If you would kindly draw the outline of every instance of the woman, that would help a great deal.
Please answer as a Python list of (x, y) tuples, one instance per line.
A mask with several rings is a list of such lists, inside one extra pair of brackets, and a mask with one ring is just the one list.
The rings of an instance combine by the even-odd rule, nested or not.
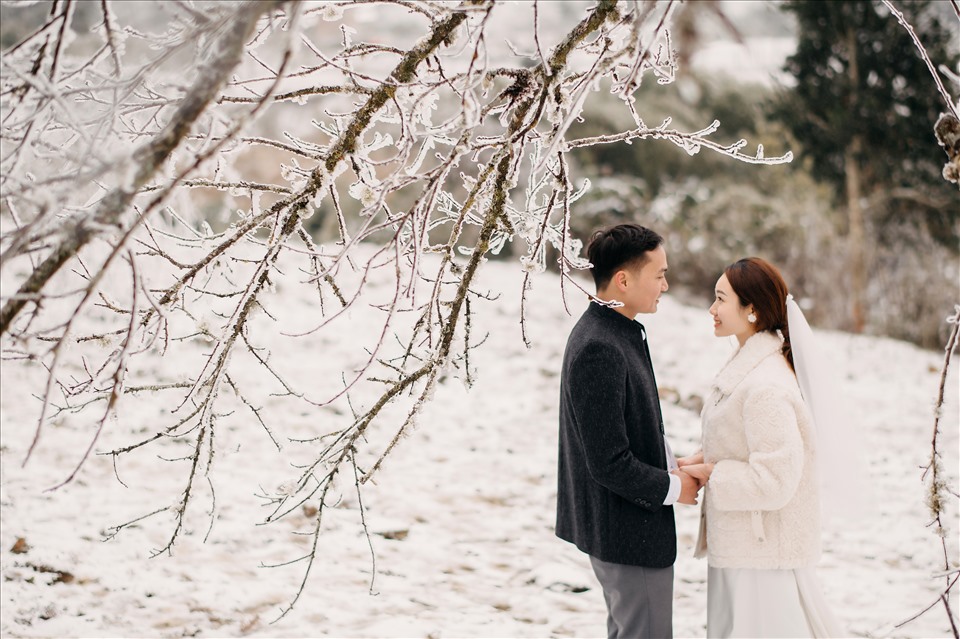
[(740, 346), (717, 376), (702, 414), (702, 452), (678, 461), (683, 469), (706, 483), (696, 557), (708, 557), (708, 637), (841, 637), (840, 627), (824, 601), (813, 569), (820, 555), (820, 510), (814, 426), (797, 381), (787, 316), (788, 295), (786, 285), (777, 268), (759, 258), (746, 258), (726, 268), (716, 285), (716, 299), (710, 308), (716, 337), (736, 336)]

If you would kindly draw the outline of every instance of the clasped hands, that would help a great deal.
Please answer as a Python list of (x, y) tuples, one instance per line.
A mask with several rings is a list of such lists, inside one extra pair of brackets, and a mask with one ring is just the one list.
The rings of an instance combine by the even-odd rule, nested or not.
[(709, 479), (714, 467), (714, 463), (705, 463), (702, 451), (690, 456), (679, 458), (677, 461), (679, 468), (671, 472), (679, 477), (681, 481), (681, 493), (677, 503), (691, 505), (696, 505), (699, 491), (705, 486)]

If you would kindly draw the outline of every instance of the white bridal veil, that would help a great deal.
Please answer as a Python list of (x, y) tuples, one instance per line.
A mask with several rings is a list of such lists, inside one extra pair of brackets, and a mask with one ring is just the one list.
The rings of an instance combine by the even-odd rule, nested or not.
[(822, 354), (817, 348), (813, 333), (793, 295), (788, 295), (786, 303), (788, 325), (796, 375), (801, 392), (815, 425), (815, 448), (821, 487), (820, 494), (823, 514), (831, 519), (839, 516), (855, 518), (861, 516), (870, 503), (870, 493), (865, 474), (866, 468), (861, 459), (863, 438), (855, 436), (856, 422), (840, 390), (839, 378), (834, 369), (825, 362)]

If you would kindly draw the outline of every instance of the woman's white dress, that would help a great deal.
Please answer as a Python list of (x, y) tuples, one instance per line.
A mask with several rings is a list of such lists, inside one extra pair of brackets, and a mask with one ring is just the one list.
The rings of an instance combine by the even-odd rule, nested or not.
[(707, 638), (737, 637), (742, 638), (806, 637), (819, 638), (844, 636), (840, 625), (831, 611), (824, 597), (814, 567), (788, 570), (775, 570), (708, 567), (708, 605)]

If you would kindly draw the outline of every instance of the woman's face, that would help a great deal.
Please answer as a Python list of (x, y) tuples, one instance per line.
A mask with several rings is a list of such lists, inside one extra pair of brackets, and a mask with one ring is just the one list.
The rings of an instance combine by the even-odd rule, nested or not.
[(746, 340), (756, 332), (755, 324), (749, 322), (747, 318), (753, 310), (751, 306), (742, 306), (725, 274), (719, 278), (715, 288), (715, 299), (709, 310), (714, 319), (714, 332), (717, 337), (736, 336), (742, 347)]

